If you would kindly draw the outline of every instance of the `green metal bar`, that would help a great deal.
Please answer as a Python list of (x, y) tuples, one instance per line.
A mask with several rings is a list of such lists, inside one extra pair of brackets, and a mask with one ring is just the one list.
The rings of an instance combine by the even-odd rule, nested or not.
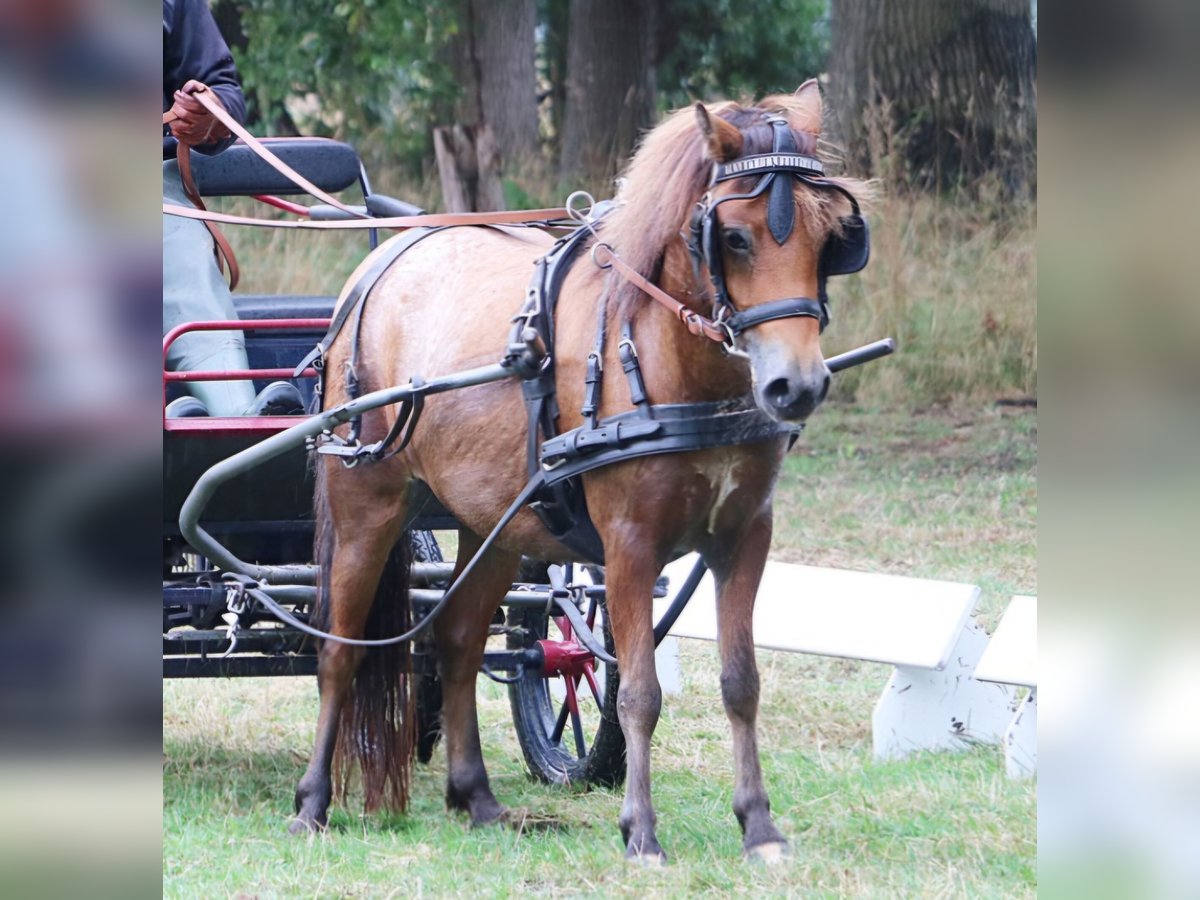
[[(181, 507), (179, 522), (181, 533), (190, 546), (225, 571), (241, 574), (258, 581), (266, 581), (272, 584), (312, 584), (315, 580), (315, 566), (264, 566), (252, 564), (240, 559), (220, 543), (199, 524), (201, 515), (218, 489), (231, 480), (284, 453), (304, 445), (306, 440), (376, 408), (401, 402), (418, 392), (410, 385), (402, 385), (370, 393), (312, 417), (270, 437), (212, 466), (198, 480)], [(427, 395), (503, 380), (516, 375), (510, 368), (496, 364), (465, 371), (429, 381), (417, 390)]]

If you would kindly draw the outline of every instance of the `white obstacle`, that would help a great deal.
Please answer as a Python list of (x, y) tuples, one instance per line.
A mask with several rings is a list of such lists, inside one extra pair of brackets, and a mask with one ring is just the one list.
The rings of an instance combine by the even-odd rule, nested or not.
[(1037, 636), (1037, 597), (1019, 595), (1013, 597), (979, 662), (974, 674), (975, 680), (1028, 688), (1027, 696), (1019, 699), (1015, 697), (1012, 705), (1013, 715), (1004, 736), (1007, 775), (1014, 778), (1029, 777), (1036, 772), (1037, 748), (1037, 691), (1036, 658)]
[[(872, 716), (874, 753), (877, 759), (897, 758), (919, 749), (961, 749), (975, 742), (998, 743), (1010, 716), (1011, 689), (1001, 684), (982, 683), (970, 678), (988, 641), (985, 632), (970, 618), (981, 593), (977, 587), (964, 584), (769, 562), (759, 589), (754, 614), (755, 643), (757, 647), (886, 663), (895, 667)], [(682, 638), (716, 640), (717, 630), (713, 580), (710, 573), (702, 580), (692, 600), (669, 633)], [(696, 560), (691, 554), (666, 567), (672, 594), (655, 602), (656, 621), (661, 616)]]

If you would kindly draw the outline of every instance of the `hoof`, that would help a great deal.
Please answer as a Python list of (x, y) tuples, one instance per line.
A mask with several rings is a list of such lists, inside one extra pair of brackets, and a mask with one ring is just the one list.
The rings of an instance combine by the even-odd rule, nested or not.
[(627, 852), (625, 858), (626, 862), (637, 867), (651, 869), (664, 868), (667, 864), (667, 856), (662, 851), (655, 853), (633, 853)]
[(306, 836), (312, 834), (323, 832), (326, 828), (326, 824), (310, 818), (297, 816), (289, 825), (287, 830), (290, 835), (297, 836)]
[(479, 809), (470, 810), (470, 827), (473, 829), (487, 827), (492, 825), (508, 823), (512, 818), (506, 808), (494, 802), (489, 804), (481, 804)]
[(788, 843), (780, 841), (761, 844), (746, 850), (745, 855), (747, 861), (772, 866), (784, 863), (790, 857), (791, 853)]

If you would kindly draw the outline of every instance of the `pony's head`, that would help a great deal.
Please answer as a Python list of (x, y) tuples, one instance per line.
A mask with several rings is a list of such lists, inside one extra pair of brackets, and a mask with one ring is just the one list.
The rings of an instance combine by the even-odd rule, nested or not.
[[(732, 345), (749, 360), (755, 400), (764, 411), (778, 420), (802, 421), (824, 400), (831, 379), (820, 346), (820, 334), (828, 318), (824, 279), (856, 270), (866, 263), (867, 238), (854, 195), (864, 188), (858, 181), (825, 178), (816, 154), (822, 114), (818, 84), (810, 79), (793, 94), (768, 97), (754, 107), (728, 103), (678, 112), (649, 134), (629, 168), (608, 236), (624, 258), (649, 277), (661, 270), (665, 254), (681, 237), (695, 263), (693, 294), (709, 299), (714, 317), (728, 326)], [(632, 223), (640, 218), (641, 247), (635, 248)], [(648, 221), (658, 233), (646, 233)]]

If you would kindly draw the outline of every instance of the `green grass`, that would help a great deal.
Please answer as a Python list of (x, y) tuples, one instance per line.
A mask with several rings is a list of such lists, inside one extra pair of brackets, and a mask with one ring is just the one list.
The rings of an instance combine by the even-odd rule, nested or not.
[[(739, 858), (740, 838), (731, 810), (732, 764), (728, 726), (721, 706), (714, 646), (683, 641), (684, 693), (667, 698), (654, 744), (654, 791), (661, 840), (673, 862), (662, 872), (625, 866), (616, 821), (622, 795), (609, 791), (573, 792), (533, 783), (525, 773), (503, 689), (481, 678), (479, 691), (483, 746), (496, 795), (508, 806), (527, 809), (556, 827), (522, 833), (499, 827), (473, 831), (443, 809), (444, 763), (439, 752), (430, 766), (417, 768), (412, 806), (406, 816), (361, 816), (353, 803), (335, 809), (328, 834), (298, 839), (285, 835), (293, 791), (307, 758), (315, 723), (316, 689), (314, 679), (171, 682), (164, 685), (164, 895), (175, 897), (249, 896), (268, 897), (505, 896), (672, 896), (696, 894), (1015, 897), (1035, 894), (1036, 785), (1006, 780), (1000, 748), (984, 746), (962, 754), (924, 754), (882, 765), (871, 760), (869, 712), (887, 676), (881, 665), (759, 651), (763, 690), (759, 727), (765, 775), (778, 824), (793, 841), (794, 857), (777, 869), (748, 865)], [(833, 403), (815, 417), (801, 445), (790, 454), (776, 504), (775, 557), (800, 562), (968, 581), (984, 588), (983, 616), (991, 625), (1010, 592), (1035, 592), (1036, 418), (1029, 412), (1005, 413), (979, 407), (912, 414), (873, 412)]]

